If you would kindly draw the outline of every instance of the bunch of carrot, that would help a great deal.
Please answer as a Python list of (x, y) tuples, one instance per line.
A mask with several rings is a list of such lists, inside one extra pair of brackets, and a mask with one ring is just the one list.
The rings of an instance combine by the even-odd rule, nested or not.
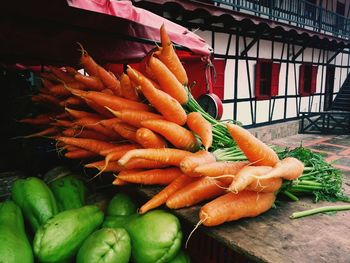
[[(46, 105), (51, 112), (29, 119), (23, 119), (22, 122), (40, 125), (42, 131), (25, 137), (48, 136), (56, 140), (58, 149), (62, 150), (67, 158), (85, 160), (85, 167), (98, 169), (100, 174), (104, 172), (112, 172), (115, 176), (114, 185), (123, 185), (132, 183), (150, 185), (165, 185), (167, 186), (139, 209), (140, 213), (144, 213), (163, 204), (172, 209), (191, 206), (207, 200), (213, 200), (201, 207), (199, 218), (204, 225), (211, 226), (245, 217), (257, 216), (272, 207), (276, 194), (282, 184), (282, 179), (293, 180), (299, 177), (303, 171), (303, 164), (291, 156), (280, 161), (275, 151), (238, 125), (218, 122), (205, 113), (191, 96), (187, 88), (188, 81), (185, 69), (178, 58), (164, 26), (160, 28), (161, 46), (153, 53), (146, 57), (139, 71), (129, 65), (123, 74), (117, 77), (95, 62), (93, 58), (81, 47), (82, 53), (80, 63), (88, 75), (82, 74), (70, 67), (61, 68), (51, 67), (42, 75), (43, 87), (37, 95), (33, 96), (33, 101)], [(227, 161), (214, 151), (219, 146), (228, 147), (242, 156), (241, 161)]]

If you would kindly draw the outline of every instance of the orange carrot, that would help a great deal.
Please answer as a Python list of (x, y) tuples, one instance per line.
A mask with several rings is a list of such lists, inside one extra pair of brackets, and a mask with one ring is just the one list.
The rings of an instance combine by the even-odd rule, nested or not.
[(279, 160), (277, 155), (271, 148), (251, 134), (249, 131), (237, 125), (228, 123), (227, 126), (228, 130), (235, 141), (239, 147), (247, 157), (249, 161), (254, 163), (254, 165), (272, 166), (276, 165)]
[(120, 139), (120, 136), (115, 133), (114, 131), (107, 128), (100, 124), (102, 123), (99, 122), (103, 121), (99, 118), (89, 117), (82, 117), (84, 118), (77, 119), (75, 122), (75, 124), (81, 126), (81, 127), (90, 129), (102, 134), (105, 136), (109, 137), (112, 140), (116, 140)]
[(168, 164), (163, 162), (152, 160), (141, 158), (133, 158), (124, 165), (122, 166), (126, 169), (152, 169), (168, 167), (170, 165)]
[(237, 193), (243, 190), (249, 185), (253, 183), (255, 181), (260, 179), (258, 177), (263, 175), (267, 173), (272, 170), (272, 167), (268, 166), (246, 166), (240, 170), (235, 176), (235, 179), (230, 186), (228, 190), (232, 192)]
[(98, 76), (99, 78), (102, 82), (105, 87), (112, 90), (116, 89), (116, 87), (120, 86), (119, 80), (115, 77), (113, 73), (109, 72), (102, 67), (100, 65), (97, 70), (98, 72)]
[(130, 79), (124, 72), (120, 77), (120, 84), (122, 95), (125, 98), (135, 101), (139, 101), (139, 97), (137, 92), (134, 86), (132, 86)]
[(62, 133), (64, 136), (69, 137), (85, 138), (98, 140), (103, 141), (110, 141), (110, 138), (102, 134), (95, 131), (86, 129), (81, 129), (69, 128), (65, 130)]
[(41, 93), (37, 95), (32, 97), (32, 98), (37, 97), (42, 99), (39, 101), (45, 102), (54, 106), (57, 106), (57, 108), (61, 108), (60, 105), (60, 100), (57, 98), (49, 94), (43, 94)]
[(278, 191), (281, 186), (283, 181), (281, 178), (276, 178), (262, 179), (258, 178), (260, 179), (254, 181), (246, 187), (246, 190), (258, 192), (274, 192)]
[(176, 149), (164, 148), (160, 148), (162, 149), (139, 149), (131, 150), (128, 152), (118, 161), (120, 165), (124, 165), (134, 158), (141, 158), (160, 162), (164, 164), (170, 165), (179, 166), (179, 165), (183, 158), (193, 155), (193, 153), (187, 151)]
[(206, 164), (216, 162), (216, 159), (214, 155), (207, 151), (202, 150), (195, 153), (194, 155), (186, 157), (181, 161), (180, 166), (181, 171), (186, 174), (190, 176), (195, 176), (197, 175), (193, 172), (196, 167), (202, 164)]
[(76, 81), (77, 81), (82, 83), (90, 89), (93, 90), (103, 90), (104, 88), (104, 86), (102, 82), (98, 77), (92, 76), (87, 76), (80, 74), (76, 74), (74, 77)]
[(140, 122), (142, 126), (151, 130), (161, 135), (177, 148), (190, 151), (194, 151), (198, 150), (199, 146), (198, 140), (196, 138), (190, 131), (183, 127), (175, 123), (169, 121), (163, 120), (158, 120), (154, 119), (152, 120), (148, 120)]
[(91, 76), (98, 76), (98, 65), (94, 60), (86, 51), (80, 43), (78, 43), (81, 49), (81, 52), (80, 63), (88, 74)]
[(304, 168), (304, 164), (300, 161), (297, 159), (293, 157), (287, 157), (276, 164), (271, 171), (261, 176), (259, 179), (284, 178), (282, 179), (290, 180), (294, 180), (298, 178), (298, 177), (302, 175)]
[(115, 147), (115, 145), (114, 144), (103, 141), (96, 140), (92, 139), (79, 138), (63, 137), (58, 137), (57, 140), (65, 143), (68, 144), (79, 147), (86, 150), (93, 152), (98, 154), (102, 150)]
[(62, 107), (73, 106), (80, 106), (85, 105), (85, 101), (84, 100), (80, 98), (75, 96), (73, 96), (66, 98), (67, 99), (61, 101), (60, 104)]
[(240, 161), (242, 162), (215, 162), (207, 164), (203, 164), (199, 166), (196, 167), (193, 172), (193, 176), (203, 176), (216, 177), (222, 175), (229, 174), (234, 175), (245, 166), (249, 163), (245, 161)]
[(148, 185), (167, 185), (173, 181), (173, 180), (182, 175), (182, 172), (178, 169), (180, 168), (166, 168), (164, 169), (155, 169), (143, 171), (136, 171), (133, 173), (128, 172), (128, 173), (124, 175), (123, 171), (119, 173), (118, 178), (122, 179), (124, 181), (131, 183), (143, 184)]
[(62, 84), (58, 84), (53, 86), (48, 89), (51, 94), (60, 97), (65, 97), (71, 95), (71, 93), (67, 88), (67, 87), (73, 89), (82, 89), (87, 87), (82, 83), (80, 82), (70, 82), (72, 83)]
[(133, 101), (123, 98), (108, 94), (100, 92), (94, 91), (85, 91), (73, 89), (71, 91), (74, 95), (93, 101), (99, 105), (105, 107), (118, 111), (118, 110), (127, 109), (139, 110), (150, 111), (150, 107), (148, 105), (138, 102)]
[(157, 194), (154, 196), (146, 203), (140, 208), (139, 213), (143, 214), (150, 210), (160, 206), (165, 203), (168, 198), (176, 192), (184, 187), (189, 184), (193, 182), (198, 179), (190, 177), (184, 174), (181, 175), (175, 179), (167, 186)]
[(192, 112), (187, 115), (187, 119), (186, 123), (189, 129), (195, 133), (199, 136), (205, 149), (207, 150), (211, 147), (213, 138), (212, 133), (212, 127), (211, 125), (200, 113), (196, 112)]
[(101, 117), (97, 114), (89, 112), (78, 110), (71, 109), (66, 107), (65, 110), (66, 111), (70, 114), (69, 115), (76, 119), (81, 119), (79, 118), (88, 117), (99, 118)]
[(48, 123), (52, 122), (52, 115), (46, 114), (41, 114), (31, 118), (26, 118), (18, 120), (18, 122), (23, 123), (35, 125), (41, 125), (50, 124)]
[(110, 89), (104, 89), (100, 91), (103, 93), (105, 93), (111, 95), (115, 95), (115, 93)]
[(224, 189), (227, 185), (217, 180), (206, 177), (202, 177), (204, 178), (199, 178), (195, 181), (185, 186), (176, 192), (167, 199), (166, 203), (167, 207), (173, 209), (177, 209), (194, 205), (202, 201), (209, 199), (214, 198), (225, 193), (225, 189)]
[[(132, 144), (128, 143), (127, 144), (123, 144), (117, 145), (113, 148), (101, 151), (99, 154), (102, 156), (106, 156), (114, 152), (120, 152), (118, 151), (129, 150), (142, 148), (138, 145), (136, 144)], [(118, 156), (115, 160), (119, 160), (122, 156)], [(112, 159), (115, 159), (110, 157), (112, 161)]]
[(87, 168), (93, 168), (97, 169), (101, 171), (103, 168), (103, 172), (119, 172), (125, 169), (125, 168), (119, 165), (118, 162), (110, 162), (106, 167), (103, 159), (102, 161), (98, 161), (91, 163), (85, 164), (84, 167)]
[(75, 81), (74, 77), (73, 77), (69, 74), (58, 68), (53, 66), (49, 66), (50, 71), (57, 77), (57, 79), (66, 83), (73, 82)]
[(134, 127), (130, 125), (123, 123), (117, 123), (113, 125), (113, 128), (115, 132), (125, 139), (137, 143), (136, 136), (136, 134), (137, 128)]
[(145, 148), (165, 148), (167, 147), (167, 143), (166, 142), (161, 136), (146, 128), (139, 128), (136, 132), (136, 141)]
[(29, 135), (23, 136), (18, 136), (13, 138), (13, 139), (22, 138), (26, 139), (29, 138), (41, 137), (50, 135), (54, 135), (58, 134), (59, 130), (57, 127), (49, 127), (43, 130)]
[(55, 126), (69, 128), (74, 126), (74, 123), (70, 121), (62, 119), (63, 120), (59, 120), (59, 119), (52, 123), (53, 126)]
[(43, 78), (40, 80), (42, 81), (42, 85), (45, 89), (49, 89), (50, 87), (54, 86), (54, 83), (47, 79)]
[(185, 125), (187, 116), (186, 113), (178, 101), (173, 98), (165, 92), (161, 90), (156, 89), (150, 81), (144, 76), (141, 73), (137, 74), (136, 71), (129, 67), (127, 73), (131, 80), (140, 85), (142, 93), (147, 99), (157, 110), (160, 114), (164, 116), (165, 119), (175, 123), (179, 125)]
[(67, 73), (73, 76), (77, 75), (75, 74), (80, 74), (76, 69), (72, 67), (68, 67), (66, 66), (65, 68)]
[(113, 126), (116, 124), (122, 123), (122, 121), (120, 119), (116, 118), (112, 118), (108, 119), (105, 119), (100, 121), (99, 124), (100, 124), (104, 127), (108, 129), (113, 130)]
[(145, 120), (154, 119), (165, 119), (161, 115), (154, 113), (146, 111), (135, 110), (123, 109), (125, 110), (116, 111), (109, 109), (114, 116), (115, 116), (124, 122), (133, 126), (138, 127), (142, 127), (141, 122)]
[(216, 226), (229, 221), (237, 220), (241, 218), (248, 217), (255, 217), (270, 209), (275, 201), (275, 194), (270, 192), (271, 193), (260, 193), (248, 191), (243, 191), (237, 194), (228, 193), (219, 197), (212, 201), (206, 204), (200, 209), (199, 216), (201, 222), (206, 226)]
[(129, 184), (128, 183), (124, 181), (117, 177), (116, 177), (112, 183), (114, 185), (121, 186)]
[(52, 82), (53, 83), (57, 83), (55, 84), (59, 83), (58, 79), (57, 78), (53, 73), (47, 72), (41, 72), (40, 75), (41, 78), (46, 79)]
[(179, 81), (176, 77), (167, 67), (163, 62), (153, 56), (151, 56), (148, 62), (148, 64), (152, 72), (155, 76), (162, 90), (178, 101), (181, 105), (183, 105), (187, 104), (188, 100), (188, 92), (183, 85)]
[[(111, 118), (114, 117), (113, 114), (104, 107), (92, 100), (90, 100), (85, 98), (85, 103), (92, 109), (96, 112), (107, 118)], [(102, 94), (104, 94), (103, 92)]]
[(188, 84), (188, 80), (186, 72), (184, 68), (175, 51), (168, 35), (165, 28), (164, 24), (160, 27), (160, 32), (162, 48), (158, 51), (154, 53), (159, 57), (159, 58), (176, 77), (178, 80), (182, 85), (186, 85)]
[(98, 156), (99, 155), (93, 152), (89, 151), (88, 151), (84, 149), (77, 149), (79, 150), (70, 151), (65, 153), (64, 155), (66, 158), (73, 159), (83, 159), (90, 158)]

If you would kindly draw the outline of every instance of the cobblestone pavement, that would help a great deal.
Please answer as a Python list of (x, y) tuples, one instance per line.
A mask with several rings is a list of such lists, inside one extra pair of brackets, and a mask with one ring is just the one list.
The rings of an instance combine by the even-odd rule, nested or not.
[(288, 137), (277, 139), (270, 142), (273, 144), (293, 148), (297, 147), (301, 145), (308, 148), (313, 150), (313, 151), (322, 153), (326, 156), (326, 160), (332, 163), (334, 167), (341, 169), (343, 173), (343, 177), (344, 187), (346, 192), (350, 193), (350, 135), (324, 135), (302, 134), (292, 135)]

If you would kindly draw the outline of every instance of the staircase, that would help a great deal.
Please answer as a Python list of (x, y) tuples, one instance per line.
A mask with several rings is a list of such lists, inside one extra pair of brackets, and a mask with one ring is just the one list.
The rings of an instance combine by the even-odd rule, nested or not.
[(340, 111), (350, 111), (350, 73), (347, 78), (344, 82), (339, 92), (333, 102), (331, 108), (331, 110)]

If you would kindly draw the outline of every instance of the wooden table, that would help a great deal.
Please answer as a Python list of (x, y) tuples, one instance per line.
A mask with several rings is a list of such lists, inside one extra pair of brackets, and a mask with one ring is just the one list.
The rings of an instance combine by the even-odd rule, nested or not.
[[(255, 218), (248, 218), (228, 223), (215, 227), (208, 227), (202, 226), (197, 230), (211, 237), (236, 253), (244, 256), (246, 262), (269, 262), (273, 263), (284, 262), (310, 262), (314, 263), (325, 262), (331, 263), (338, 262), (350, 263), (350, 211), (341, 212), (331, 215), (320, 214), (303, 218), (291, 220), (289, 217), (293, 212), (305, 210), (321, 206), (330, 205), (335, 205), (335, 203), (322, 202), (314, 204), (311, 199), (306, 198), (297, 202), (282, 201), (277, 203), (277, 207), (271, 209), (267, 212)], [(182, 220), (188, 223), (193, 227), (199, 220), (198, 216), (199, 206), (184, 209), (174, 210), (172, 211)], [(144, 197), (148, 199), (157, 193), (161, 188), (156, 187), (141, 187), (137, 190)], [(184, 236), (184, 241), (187, 237), (188, 236)]]

